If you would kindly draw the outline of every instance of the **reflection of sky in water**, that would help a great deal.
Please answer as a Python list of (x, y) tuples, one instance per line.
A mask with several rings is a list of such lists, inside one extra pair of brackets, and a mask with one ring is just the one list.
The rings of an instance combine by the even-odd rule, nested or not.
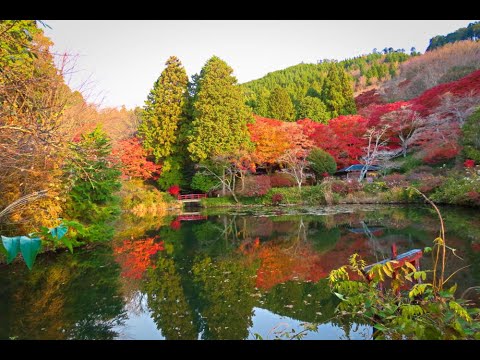
[[(282, 330), (290, 332), (294, 329), (296, 334), (304, 329), (303, 322), (285, 316), (281, 316), (263, 308), (254, 307), (253, 325), (249, 330), (249, 340), (255, 339), (255, 334), (259, 334), (264, 340), (268, 340), (275, 339), (275, 330)], [(165, 338), (157, 327), (150, 315), (150, 311), (146, 310), (139, 313), (128, 311), (128, 317), (123, 326), (114, 327), (113, 330), (118, 333), (117, 339), (124, 340), (165, 340)], [(330, 340), (347, 339), (343, 330), (337, 326), (327, 323), (318, 325), (317, 331), (307, 331), (305, 335), (301, 339), (308, 340)], [(355, 340), (361, 340), (370, 339), (373, 329), (369, 326), (359, 326), (353, 325), (348, 337), (348, 339)], [(147, 305), (146, 298), (143, 298), (142, 302), (145, 309)], [(200, 332), (198, 339), (202, 338)]]
[[(157, 326), (150, 315), (150, 311), (147, 310), (138, 312), (128, 311), (127, 314), (128, 318), (123, 325), (112, 329), (118, 333), (117, 339), (124, 340), (165, 340), (165, 337), (161, 334), (161, 330), (157, 329)], [(143, 297), (142, 302), (142, 308), (148, 310), (146, 297)]]
[[(288, 317), (278, 315), (271, 312), (271, 311), (255, 307), (254, 310), (253, 325), (250, 331), (249, 339), (255, 339), (254, 333), (258, 333), (264, 340), (271, 339), (275, 339), (275, 335), (272, 330), (273, 328), (282, 329), (291, 332), (292, 328), (295, 330), (295, 334), (303, 330), (302, 322)], [(345, 339), (345, 332), (338, 327), (329, 323), (318, 325), (317, 331), (308, 331), (302, 339), (307, 340), (330, 340)], [(368, 339), (371, 335), (372, 331), (371, 327), (363, 326), (358, 326), (353, 325), (348, 338), (355, 340), (361, 340)]]

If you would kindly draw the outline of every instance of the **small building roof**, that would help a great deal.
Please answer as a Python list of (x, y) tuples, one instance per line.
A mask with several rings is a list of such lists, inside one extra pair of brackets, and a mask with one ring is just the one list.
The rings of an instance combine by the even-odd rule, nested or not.
[[(337, 171), (337, 173), (342, 172), (348, 172), (357, 171), (361, 171), (364, 166), (365, 165), (359, 164), (355, 164), (344, 168)], [(369, 165), (367, 171), (376, 171), (380, 170), (380, 167), (375, 165), (371, 165), (370, 167)]]

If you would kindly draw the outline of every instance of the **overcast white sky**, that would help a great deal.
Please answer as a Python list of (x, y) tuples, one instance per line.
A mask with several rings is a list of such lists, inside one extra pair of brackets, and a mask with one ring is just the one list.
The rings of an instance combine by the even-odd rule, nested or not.
[[(129, 108), (143, 105), (149, 91), (164, 67), (165, 62), (169, 56), (176, 55), (183, 63), (189, 76), (200, 71), (204, 63), (213, 55), (219, 56), (231, 66), (240, 83), (262, 77), (267, 73), (303, 62), (312, 63), (325, 58), (340, 60), (371, 52), (374, 47), (381, 51), (384, 47), (403, 48), (409, 51), (413, 45), (419, 51), (424, 52), (431, 37), (439, 34), (444, 35), (476, 20), (421, 20), (335, 21), (331, 20), (301, 21), (273, 20), (217, 21), (197, 20), (174, 21), (76, 20), (45, 20), (52, 29), (45, 29), (45, 33), (53, 40), (55, 52), (67, 52), (80, 55), (77, 61), (77, 71), (71, 81), (72, 88), (87, 78), (93, 81), (94, 93), (103, 97), (102, 106), (125, 106)], [(92, 96), (89, 100), (98, 101), (99, 97)]]

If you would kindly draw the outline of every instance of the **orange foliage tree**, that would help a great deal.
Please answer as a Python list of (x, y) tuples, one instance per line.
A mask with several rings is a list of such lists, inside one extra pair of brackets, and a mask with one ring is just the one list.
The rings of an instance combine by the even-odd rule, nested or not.
[(122, 175), (123, 179), (140, 178), (144, 180), (150, 179), (157, 180), (162, 166), (147, 160), (148, 153), (142, 146), (139, 139), (136, 136), (131, 138), (119, 141), (115, 147), (112, 154), (120, 159)]
[(164, 241), (156, 242), (157, 238), (153, 237), (140, 240), (125, 240), (119, 245), (114, 247), (114, 252), (117, 262), (121, 265), (122, 269), (121, 275), (124, 277), (134, 279), (140, 279), (148, 268), (154, 268), (155, 266), (151, 257), (160, 251), (164, 251)]
[(285, 132), (285, 128), (281, 125), (285, 123), (279, 120), (266, 118), (255, 115), (255, 122), (248, 125), (251, 139), (255, 146), (255, 150), (252, 157), (255, 163), (266, 167), (269, 172), (273, 164), (277, 163), (279, 158), (291, 145), (289, 139), (289, 134)]

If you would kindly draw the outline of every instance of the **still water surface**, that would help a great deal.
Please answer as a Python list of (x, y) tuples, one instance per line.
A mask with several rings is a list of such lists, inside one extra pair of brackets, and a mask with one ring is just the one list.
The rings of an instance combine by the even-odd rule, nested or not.
[[(399, 253), (415, 248), (430, 246), (438, 233), (438, 221), (433, 212), (425, 207), (371, 206), (340, 206), (328, 208), (268, 209), (211, 214), (196, 220), (177, 218), (162, 219), (163, 225), (143, 226), (141, 219), (117, 232), (118, 239), (108, 245), (67, 253), (39, 255), (31, 272), (22, 262), (0, 267), (0, 339), (16, 338), (21, 339), (253, 339), (258, 335), (265, 339), (274, 339), (280, 331), (294, 333), (304, 330), (306, 324), (316, 324), (316, 330), (306, 330), (304, 339), (369, 339), (372, 334), (372, 327), (337, 318), (334, 313), (338, 300), (332, 296), (325, 278), (331, 270), (344, 264), (352, 253), (359, 253), (370, 263), (389, 257), (391, 244), (396, 243)], [(447, 229), (447, 241), (464, 260), (449, 255), (448, 272), (468, 264), (472, 265), (455, 276), (459, 293), (471, 286), (480, 284), (480, 220), (476, 210), (445, 208), (443, 212)], [(426, 255), (422, 260), (422, 266), (429, 267), (432, 259)]]

